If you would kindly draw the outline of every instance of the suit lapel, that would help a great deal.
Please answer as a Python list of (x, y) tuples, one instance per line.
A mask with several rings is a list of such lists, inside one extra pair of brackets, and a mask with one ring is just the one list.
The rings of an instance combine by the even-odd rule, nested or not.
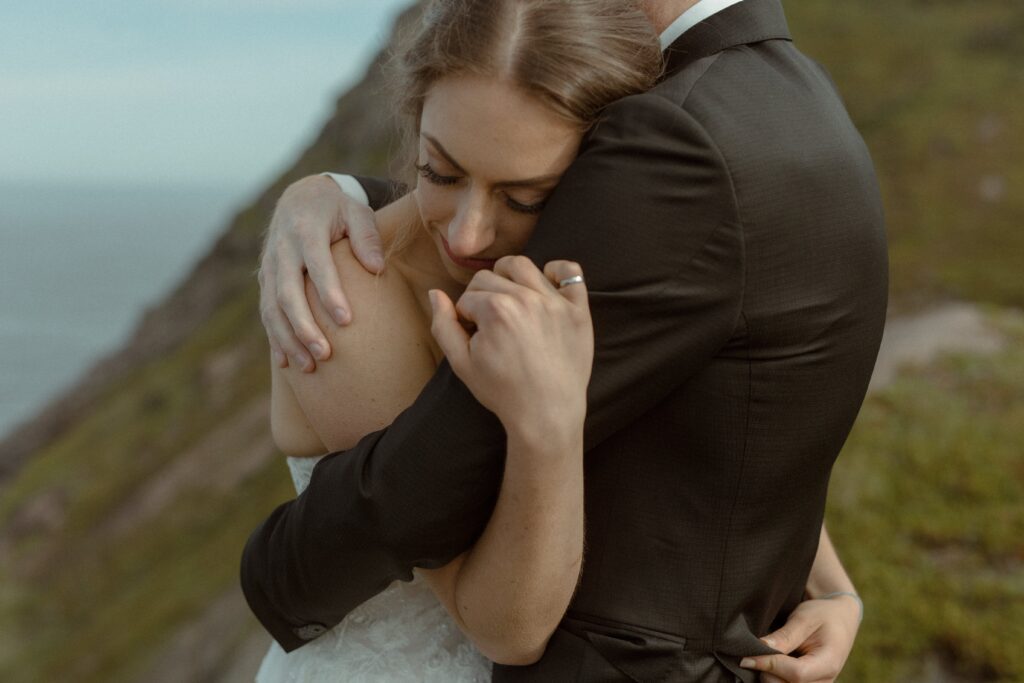
[(780, 0), (744, 0), (711, 16), (686, 31), (663, 52), (666, 65), (662, 80), (695, 61), (732, 47), (774, 39), (792, 40)]

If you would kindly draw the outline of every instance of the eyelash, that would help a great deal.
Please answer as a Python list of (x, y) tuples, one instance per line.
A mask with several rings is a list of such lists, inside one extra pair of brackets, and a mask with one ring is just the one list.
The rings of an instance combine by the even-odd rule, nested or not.
[[(422, 164), (414, 164), (419, 174), (429, 182), (441, 186), (450, 186), (455, 184), (460, 179), (456, 176), (444, 176), (437, 173), (427, 162)], [(511, 210), (528, 215), (537, 215), (544, 209), (545, 202), (540, 202), (530, 205), (523, 204), (514, 200), (510, 197), (506, 196), (506, 204)]]
[(540, 214), (544, 207), (545, 202), (540, 202), (530, 205), (521, 204), (510, 197), (506, 197), (506, 204), (514, 211), (530, 215), (535, 215)]
[(451, 176), (443, 176), (437, 173), (427, 162), (421, 165), (416, 164), (415, 167), (422, 177), (434, 184), (444, 186), (449, 186), (455, 184), (459, 178)]

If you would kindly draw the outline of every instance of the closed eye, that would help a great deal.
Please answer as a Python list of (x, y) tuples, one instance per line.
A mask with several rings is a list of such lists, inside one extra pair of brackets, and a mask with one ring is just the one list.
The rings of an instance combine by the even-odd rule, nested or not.
[(459, 180), (459, 176), (446, 176), (439, 174), (430, 166), (429, 162), (426, 162), (421, 165), (416, 163), (415, 167), (421, 176), (431, 183), (442, 186), (449, 186), (454, 184)]
[(546, 202), (542, 201), (532, 204), (524, 204), (517, 201), (510, 196), (506, 195), (506, 203), (509, 208), (515, 211), (526, 214), (533, 215), (539, 214), (543, 209)]

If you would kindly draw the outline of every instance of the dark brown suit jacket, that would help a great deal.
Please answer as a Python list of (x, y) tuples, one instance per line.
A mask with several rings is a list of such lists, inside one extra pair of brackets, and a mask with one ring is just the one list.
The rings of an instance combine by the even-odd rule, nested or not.
[[(757, 638), (779, 625), (799, 601), (817, 547), (830, 471), (862, 403), (880, 343), (887, 303), (887, 255), (881, 203), (871, 160), (826, 72), (793, 47), (779, 0), (744, 0), (697, 25), (668, 48), (666, 75), (651, 92), (623, 99), (609, 108), (550, 200), (526, 253), (539, 264), (558, 257), (578, 260), (588, 280), (597, 344), (586, 429), (586, 553), (580, 586), (543, 659), (529, 667), (495, 666), (495, 681), (754, 681), (755, 674), (737, 667), (743, 655), (771, 652)], [(317, 463), (310, 486), (297, 500), (280, 505), (249, 539), (242, 562), (242, 586), (255, 614), (287, 651), (295, 649), (413, 568), (440, 566), (473, 544), (489, 518), (503, 472), (504, 435), (497, 419), (477, 403), (445, 363), (416, 401), (391, 427)]]

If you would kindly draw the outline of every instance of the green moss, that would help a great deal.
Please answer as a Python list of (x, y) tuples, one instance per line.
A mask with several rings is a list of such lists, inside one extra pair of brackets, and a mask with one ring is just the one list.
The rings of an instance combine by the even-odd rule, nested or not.
[(1024, 110), (1016, 104), (1024, 98), (1024, 71), (1020, 67), (1020, 34), (1011, 30), (1024, 24), (1024, 5), (1006, 0), (963, 3), (910, 1), (879, 3), (857, 0), (841, 3), (823, 3), (812, 0), (789, 0), (785, 5), (796, 43), (830, 70), (874, 157), (883, 189), (891, 249), (892, 293), (901, 302), (954, 297), (1024, 306), (1024, 291), (1018, 273), (1020, 256), (1024, 251), (1024, 193), (1014, 189), (1024, 186), (1024, 167), (1018, 162), (1024, 149)]
[(951, 662), (961, 673), (985, 680), (1024, 680), (1024, 575), (1024, 508), (1021, 504), (1024, 475), (1020, 444), (1024, 443), (1024, 324), (1007, 318), (1002, 325), (1011, 339), (1005, 351), (991, 357), (949, 356), (934, 365), (905, 374), (889, 390), (868, 400), (835, 469), (827, 517), (831, 532), (867, 606), (867, 616), (843, 678), (854, 681), (911, 681), (925, 658), (934, 655)]
[[(62, 438), (34, 456), (0, 500), (0, 522), (6, 523), (15, 509), (38, 492), (52, 488), (55, 481), (60, 481), (70, 501), (67, 515), (71, 534), (93, 525), (108, 505), (119, 501), (136, 486), (222, 421), (227, 413), (236, 408), (237, 402), (270, 387), (262, 339), (257, 335), (258, 325), (254, 296), (245, 296), (229, 302), (194, 336), (173, 353), (154, 362), (128, 378), (112, 386), (93, 411)], [(204, 378), (203, 369), (215, 355), (234, 349), (240, 353), (242, 370), (227, 386), (212, 387)], [(222, 394), (219, 406), (211, 404), (210, 395), (214, 389)]]
[(237, 581), (240, 553), (249, 534), (276, 504), (295, 494), (283, 462), (277, 458), (233, 491), (216, 493), (216, 485), (184, 492), (150, 524), (86, 554), (80, 546), (76, 561), (64, 565), (47, 577), (45, 584), (29, 584), (19, 601), (14, 622), (31, 633), (15, 659), (4, 664), (4, 680), (52, 680), (105, 681), (118, 680), (143, 667), (177, 629), (188, 623)]
[[(6, 523), (21, 506), (39, 494), (62, 490), (66, 523), (58, 529), (40, 529), (17, 538), (0, 561), (0, 578), (5, 588), (0, 604), (0, 620), (6, 632), (26, 635), (0, 652), (0, 677), (4, 680), (111, 680), (114, 672), (150, 655), (176, 627), (198, 615), (204, 605), (237, 579), (238, 558), (246, 536), (277, 502), (293, 493), (283, 462), (276, 461), (238, 491), (221, 492), (214, 483), (180, 492), (154, 521), (123, 537), (110, 539), (98, 531), (143, 485), (161, 476), (159, 471), (269, 390), (269, 376), (265, 344), (255, 312), (255, 297), (251, 294), (229, 302), (180, 348), (112, 387), (93, 413), (33, 459), (0, 500), (0, 516)], [(215, 359), (233, 355), (228, 372), (217, 374)]]

